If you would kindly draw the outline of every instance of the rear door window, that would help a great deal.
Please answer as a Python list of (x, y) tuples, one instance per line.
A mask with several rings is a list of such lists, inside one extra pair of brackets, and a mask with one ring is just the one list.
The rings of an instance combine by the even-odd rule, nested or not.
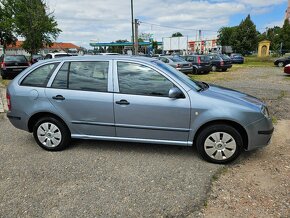
[(63, 64), (56, 76), (52, 84), (51, 88), (66, 89), (79, 90), (86, 91), (107, 92), (108, 86), (108, 77), (109, 61), (89, 61), (87, 62), (67, 62)]

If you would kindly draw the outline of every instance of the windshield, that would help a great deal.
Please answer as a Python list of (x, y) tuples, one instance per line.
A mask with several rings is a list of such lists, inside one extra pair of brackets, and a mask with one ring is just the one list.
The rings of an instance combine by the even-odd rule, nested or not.
[(221, 54), (221, 57), (226, 60), (230, 59), (230, 57), (224, 54)]
[(25, 56), (20, 55), (18, 56), (5, 56), (4, 61), (7, 62), (27, 62), (27, 60)]
[(184, 74), (172, 67), (171, 66), (164, 63), (160, 61), (156, 61), (152, 62), (154, 63), (158, 66), (164, 70), (168, 71), (175, 76), (180, 80), (193, 89), (200, 91), (204, 89), (201, 84), (200, 82), (196, 81)]

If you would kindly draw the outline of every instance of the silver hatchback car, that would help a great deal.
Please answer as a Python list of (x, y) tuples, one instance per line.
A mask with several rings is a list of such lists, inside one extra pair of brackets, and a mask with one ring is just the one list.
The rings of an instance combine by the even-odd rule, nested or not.
[(265, 146), (269, 143), (273, 132), (273, 126), (266, 106), (256, 98), (236, 91), (192, 80), (182, 73), (158, 60), (149, 58), (124, 56), (84, 56), (53, 59), (39, 62), (19, 74), (9, 85), (7, 89), (7, 97), (9, 110), (7, 114), (10, 121), (16, 128), (32, 132), (37, 143), (43, 148), (50, 151), (62, 150), (69, 145), (71, 138), (166, 144), (171, 144), (185, 146), (196, 146), (199, 153), (205, 160), (216, 163), (227, 163), (238, 157), (242, 150), (250, 150)]

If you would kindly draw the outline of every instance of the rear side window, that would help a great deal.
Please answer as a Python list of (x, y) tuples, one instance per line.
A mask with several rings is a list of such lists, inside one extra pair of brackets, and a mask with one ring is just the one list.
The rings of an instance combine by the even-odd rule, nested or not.
[(87, 91), (106, 92), (108, 84), (108, 74), (109, 62), (105, 61), (97, 61), (92, 62), (67, 62), (62, 66), (52, 84), (52, 88), (78, 90)]
[(26, 86), (42, 87), (46, 87), (47, 83), (50, 78), (50, 77), (58, 65), (60, 63), (53, 63), (45, 65), (39, 67), (33, 71), (22, 81), (21, 85)]

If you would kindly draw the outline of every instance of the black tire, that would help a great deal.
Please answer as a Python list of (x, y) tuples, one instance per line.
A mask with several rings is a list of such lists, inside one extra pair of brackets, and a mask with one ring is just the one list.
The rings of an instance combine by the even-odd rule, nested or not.
[(213, 163), (222, 164), (228, 163), (236, 159), (240, 154), (242, 150), (243, 146), (243, 141), (241, 136), (237, 130), (231, 126), (227, 125), (219, 124), (215, 124), (217, 125), (212, 125), (205, 128), (201, 131), (197, 137), (196, 142), (197, 151), (201, 156), (204, 160), (208, 161)]
[(215, 72), (217, 71), (217, 67), (216, 66), (212, 66), (212, 71)]
[(63, 122), (58, 120), (58, 119), (51, 117), (43, 117), (37, 121), (33, 128), (33, 134), (35, 139), (39, 146), (46, 150), (51, 151), (58, 151), (62, 150), (68, 146), (70, 142), (71, 138), (70, 132), (68, 128)]
[(193, 74), (196, 74), (194, 75), (198, 74), (198, 70), (194, 67), (193, 68)]
[(228, 70), (226, 69), (222, 69), (222, 72), (226, 72)]

